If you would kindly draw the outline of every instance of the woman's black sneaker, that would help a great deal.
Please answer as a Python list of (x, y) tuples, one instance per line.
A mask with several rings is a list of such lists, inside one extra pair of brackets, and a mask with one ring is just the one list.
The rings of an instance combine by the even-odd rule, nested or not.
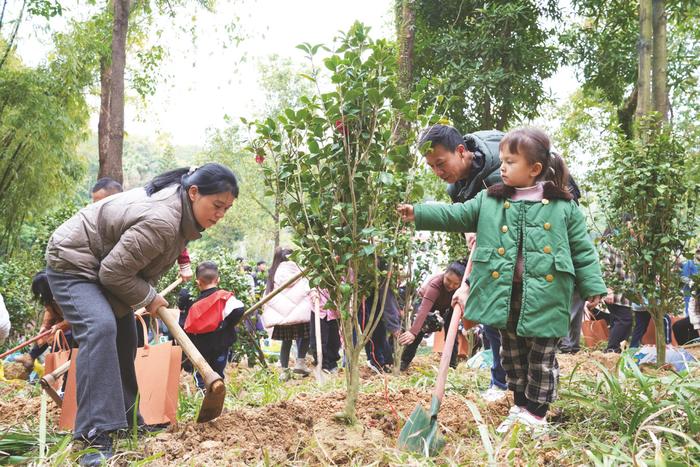
[(109, 432), (103, 432), (91, 437), (84, 438), (84, 449), (90, 449), (91, 451), (81, 456), (79, 460), (79, 465), (85, 467), (96, 467), (102, 465), (113, 456), (113, 442)]

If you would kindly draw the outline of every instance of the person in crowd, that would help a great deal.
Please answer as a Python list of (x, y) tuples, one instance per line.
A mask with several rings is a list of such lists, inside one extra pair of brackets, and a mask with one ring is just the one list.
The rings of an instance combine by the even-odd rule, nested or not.
[[(292, 343), (296, 340), (297, 350), (297, 356), (293, 372), (308, 377), (309, 371), (306, 365), (305, 358), (309, 348), (309, 324), (312, 307), (310, 286), (308, 281), (305, 277), (301, 278), (271, 299), (264, 307), (262, 318), (263, 323), (266, 328), (273, 327), (271, 339), (282, 341), (280, 353), (280, 365), (283, 370), (281, 380), (288, 380), (291, 376), (289, 369), (289, 359)], [(301, 271), (297, 264), (289, 258), (293, 250), (286, 248), (276, 248), (274, 255), (274, 259), (269, 271), (265, 293), (267, 295), (290, 279)]]
[(117, 181), (109, 177), (103, 177), (96, 182), (91, 189), (91, 197), (93, 203), (98, 202), (107, 197), (115, 194), (123, 192), (123, 188), (121, 184)]
[(266, 284), (268, 276), (267, 267), (267, 263), (263, 260), (259, 260), (256, 264), (256, 268), (253, 275), (255, 282), (256, 287), (262, 284)]
[[(235, 328), (240, 321), (244, 310), (244, 305), (233, 293), (219, 288), (220, 277), (217, 265), (213, 262), (207, 261), (198, 265), (196, 269), (196, 283), (200, 293), (194, 301), (187, 297), (181, 298), (185, 310), (186, 316), (183, 327), (188, 336), (210, 366), (215, 371), (223, 378), (229, 350), (237, 338)], [(199, 388), (204, 389), (206, 384), (200, 374), (196, 373), (195, 377)]]
[(548, 136), (539, 129), (523, 128), (506, 133), (499, 145), (502, 183), (493, 185), (473, 199), (462, 204), (446, 205), (442, 204), (400, 205), (397, 209), (404, 221), (415, 221), (416, 229), (462, 232), (478, 232), (473, 256), (473, 269), (465, 284), (454, 293), (453, 302), (466, 305), (466, 319), (492, 326), (500, 330), (502, 342), (501, 361), (507, 374), (508, 389), (512, 391), (515, 404), (496, 431), (503, 433), (508, 432), (516, 422), (537, 435), (547, 431), (548, 425), (546, 418), (550, 405), (557, 397), (559, 371), (556, 356), (560, 338), (568, 334), (571, 299), (576, 287), (593, 307), (606, 292), (596, 251), (588, 235), (585, 218), (574, 201), (568, 186), (568, 170), (562, 157), (552, 150)]
[[(404, 331), (398, 339), (399, 344), (406, 346), (401, 356), (400, 371), (406, 371), (414, 358), (419, 345), (426, 333), (423, 327), (427, 316), (432, 313), (439, 313), (445, 324), (444, 330), (447, 334), (451, 318), (453, 294), (461, 285), (465, 271), (464, 261), (455, 261), (450, 264), (444, 272), (430, 277), (427, 281), (418, 291), (421, 301), (412, 325), (409, 330)], [(456, 339), (452, 354), (451, 367), (456, 368), (458, 353), (458, 343)]]
[[(393, 365), (393, 337), (398, 338), (401, 330), (401, 323), (400, 310), (396, 296), (393, 290), (391, 277), (388, 277), (381, 282), (377, 291), (376, 302), (374, 292), (369, 294), (361, 303), (358, 312), (358, 323), (363, 333), (373, 324), (373, 318), (381, 309), (383, 311), (365, 345), (365, 351), (367, 358), (367, 365), (377, 373), (390, 373)], [(388, 265), (384, 259), (380, 257), (378, 266), (381, 271), (388, 271)]]
[[(327, 290), (321, 289), (314, 289), (315, 296), (312, 296), (312, 303), (318, 302), (321, 341), (322, 355), (322, 370), (329, 374), (333, 374), (337, 372), (340, 355), (341, 344), (339, 323), (340, 313), (336, 310), (329, 307), (329, 294)], [(315, 345), (316, 339), (316, 333), (315, 318), (316, 308), (312, 308), (310, 320), (310, 343)]]
[[(632, 303), (631, 306), (634, 318), (634, 323), (631, 335), (630, 344), (630, 348), (639, 348), (642, 344), (642, 339), (646, 332), (651, 321), (651, 315), (647, 309), (647, 304), (642, 304)], [(666, 338), (666, 344), (671, 343), (671, 320), (670, 316), (666, 315), (664, 317), (664, 331)]]
[[(673, 333), (678, 345), (685, 345), (700, 339), (700, 300), (698, 300), (698, 292), (696, 289), (695, 294), (691, 292), (691, 296), (689, 301), (688, 316), (677, 321), (672, 325)], [(693, 287), (693, 283), (691, 281), (690, 286), (692, 291)]]
[(48, 336), (39, 340), (32, 348), (28, 354), (22, 354), (14, 360), (22, 363), (28, 369), (33, 368), (35, 360), (41, 356), (48, 348), (53, 339), (54, 333), (60, 330), (64, 333), (68, 342), (71, 347), (77, 347), (70, 331), (70, 326), (64, 318), (60, 307), (56, 302), (50, 288), (46, 272), (47, 271), (43, 270), (34, 275), (31, 288), (34, 299), (40, 302), (44, 308), (42, 323), (39, 330), (39, 334), (49, 330), (53, 331)]
[(175, 169), (157, 176), (143, 188), (138, 188), (114, 195), (85, 207), (59, 227), (50, 238), (46, 251), (47, 277), (56, 301), (69, 323), (80, 349), (77, 359), (77, 411), (73, 436), (92, 450), (81, 457), (81, 465), (99, 465), (112, 456), (112, 433), (128, 427), (136, 419), (139, 425), (143, 424), (135, 404), (137, 389), (134, 361), (136, 352), (136, 332), (134, 311), (142, 307), (152, 314), (168, 303), (153, 286), (171, 267), (190, 241), (200, 238), (203, 232), (220, 221), (238, 196), (239, 190), (236, 178), (229, 168), (216, 163), (209, 163), (199, 167)]
[[(616, 290), (609, 286), (604, 301), (610, 313), (610, 330), (607, 347), (604, 352), (621, 352), (621, 343), (629, 338), (633, 324), (633, 319), (631, 303), (624, 295), (621, 289)], [(623, 284), (632, 280), (628, 273), (624, 260), (619, 251), (615, 248), (606, 240), (613, 231), (607, 228), (601, 246), (603, 250), (603, 254), (602, 261), (607, 273), (609, 274), (613, 281), (619, 284)]]
[(689, 259), (682, 264), (681, 271), (681, 279), (683, 283), (683, 290), (685, 309), (685, 315), (689, 316), (690, 312), (691, 286), (693, 276), (697, 276), (700, 271), (700, 244), (696, 249), (694, 258)]
[(9, 335), (11, 328), (11, 324), (9, 314), (6, 307), (1, 293), (0, 296), (0, 344), (3, 344)]

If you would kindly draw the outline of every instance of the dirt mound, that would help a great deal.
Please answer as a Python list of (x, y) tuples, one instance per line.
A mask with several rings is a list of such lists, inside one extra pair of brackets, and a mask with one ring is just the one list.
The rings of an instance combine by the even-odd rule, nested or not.
[[(359, 423), (353, 427), (348, 427), (334, 420), (334, 415), (343, 410), (345, 393), (341, 391), (312, 396), (301, 394), (290, 400), (259, 408), (235, 410), (225, 413), (215, 421), (204, 424), (189, 423), (181, 425), (146, 442), (145, 451), (147, 455), (163, 453), (154, 465), (167, 465), (172, 463), (203, 464), (248, 464), (258, 462), (277, 464), (339, 464), (372, 462), (383, 449), (394, 447), (400, 428), (419, 402), (427, 409), (430, 398), (430, 393), (416, 393), (405, 389), (385, 395), (384, 393), (360, 394), (357, 406)], [(464, 435), (472, 428), (471, 418), (461, 396), (447, 396), (443, 402), (439, 420), (442, 431), (448, 436)], [(498, 422), (507, 410), (507, 404), (493, 406), (489, 412), (482, 414), (488, 423)]]
[[(0, 428), (8, 428), (12, 427), (17, 428), (24, 424), (38, 424), (41, 404), (41, 397), (31, 393), (33, 388), (27, 383), (23, 381), (13, 381), (0, 383)], [(47, 419), (49, 423), (58, 419), (60, 414), (60, 410), (53, 401), (47, 399)]]

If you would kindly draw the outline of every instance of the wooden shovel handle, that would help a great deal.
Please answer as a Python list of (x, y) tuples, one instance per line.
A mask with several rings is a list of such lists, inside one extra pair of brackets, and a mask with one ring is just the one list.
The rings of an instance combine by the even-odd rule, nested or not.
[[(176, 280), (159, 293), (162, 297), (164, 297), (172, 291), (179, 285), (183, 282), (181, 277), (178, 277)], [(143, 307), (134, 312), (137, 315), (141, 315), (145, 313), (147, 308)]]
[(218, 381), (222, 380), (221, 376), (215, 372), (206, 361), (198, 350), (191, 341), (184, 331), (179, 325), (174, 313), (169, 313), (165, 307), (160, 307), (157, 311), (158, 316), (166, 325), (171, 334), (175, 339), (189, 359), (193, 365), (204, 379), (208, 391), (212, 389), (213, 385)]
[[(449, 328), (445, 338), (436, 384), (434, 394), (441, 402), (444, 396), (447, 374), (452, 354), (460, 320), (463, 314), (463, 309), (461, 305), (456, 305), (453, 310)], [(472, 258), (474, 249), (471, 250), (465, 271), (465, 275), (470, 274), (473, 263)]]

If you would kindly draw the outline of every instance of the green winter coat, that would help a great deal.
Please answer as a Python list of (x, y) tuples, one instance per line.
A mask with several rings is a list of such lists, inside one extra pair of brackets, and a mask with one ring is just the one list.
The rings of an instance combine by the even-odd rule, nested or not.
[(588, 235), (584, 217), (570, 195), (549, 182), (544, 185), (544, 197), (542, 202), (509, 200), (515, 190), (502, 184), (494, 185), (471, 200), (461, 204), (419, 204), (414, 208), (416, 229), (423, 230), (462, 232), (477, 232), (477, 244), (472, 256), (473, 268), (470, 278), (471, 288), (465, 311), (465, 318), (501, 329), (505, 328), (509, 313), (514, 270), (518, 254), (518, 248), (522, 233), (524, 263), (522, 307), (516, 334), (525, 337), (561, 337), (568, 334), (571, 298), (575, 286), (583, 298), (607, 294), (607, 290), (602, 278), (597, 253)]

